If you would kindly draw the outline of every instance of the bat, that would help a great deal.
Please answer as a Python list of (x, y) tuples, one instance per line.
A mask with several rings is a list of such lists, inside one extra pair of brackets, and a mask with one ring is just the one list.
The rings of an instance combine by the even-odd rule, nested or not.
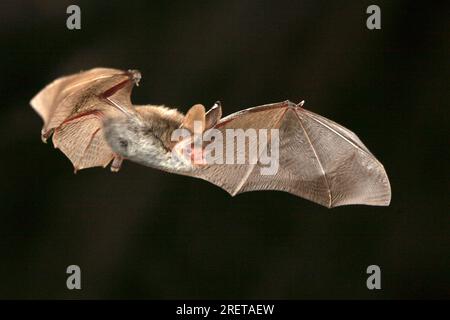
[[(275, 190), (287, 192), (330, 208), (343, 205), (358, 204), (385, 206), (390, 204), (391, 190), (389, 181), (383, 166), (353, 132), (334, 122), (303, 108), (303, 101), (297, 104), (287, 101), (250, 108), (222, 117), (222, 108), (218, 101), (208, 112), (202, 104), (193, 105), (185, 115), (174, 108), (154, 105), (133, 106), (130, 98), (133, 87), (139, 84), (142, 75), (136, 70), (125, 71), (106, 68), (95, 68), (90, 70), (59, 78), (48, 85), (31, 100), (30, 104), (44, 121), (41, 137), (44, 142), (51, 137), (55, 148), (59, 149), (71, 160), (75, 171), (83, 169), (111, 164), (111, 172), (119, 171), (123, 161), (127, 160), (168, 172), (204, 179), (222, 188), (232, 196), (244, 192), (262, 190)], [(269, 149), (276, 170), (265, 175), (264, 169), (268, 170)], [(241, 148), (235, 147), (241, 137)], [(174, 134), (184, 133), (174, 138)]]

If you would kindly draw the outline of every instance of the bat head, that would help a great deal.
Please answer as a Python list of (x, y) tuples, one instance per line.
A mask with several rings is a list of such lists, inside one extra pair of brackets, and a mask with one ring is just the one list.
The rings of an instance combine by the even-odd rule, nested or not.
[(143, 117), (136, 117), (118, 116), (105, 118), (103, 125), (104, 137), (108, 144), (115, 153), (126, 159), (148, 166), (164, 170), (183, 171), (190, 171), (192, 168), (192, 164), (184, 158), (178, 157), (174, 157), (172, 150), (173, 143), (169, 140), (172, 132), (176, 127), (172, 121), (165, 120), (158, 117), (149, 117), (148, 115)]

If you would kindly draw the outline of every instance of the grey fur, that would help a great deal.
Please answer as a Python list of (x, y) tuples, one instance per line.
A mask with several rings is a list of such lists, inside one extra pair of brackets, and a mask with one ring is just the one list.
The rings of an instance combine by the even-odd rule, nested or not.
[(124, 158), (147, 166), (170, 171), (174, 170), (189, 171), (193, 169), (191, 164), (173, 155), (172, 150), (173, 143), (171, 139), (172, 132), (181, 126), (183, 115), (176, 110), (167, 108), (162, 106), (140, 106), (135, 109), (139, 116), (128, 117), (124, 116), (107, 117), (104, 121), (104, 135), (107, 142), (114, 152)]

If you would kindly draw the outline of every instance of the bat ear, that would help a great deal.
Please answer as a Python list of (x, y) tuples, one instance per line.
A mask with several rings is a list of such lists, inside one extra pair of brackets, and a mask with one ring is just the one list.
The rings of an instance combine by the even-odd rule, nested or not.
[(215, 126), (222, 116), (222, 110), (220, 101), (217, 101), (210, 110), (206, 113), (205, 118), (205, 129), (209, 129)]
[(181, 127), (189, 130), (194, 133), (194, 123), (196, 122), (200, 122), (201, 124), (201, 131), (202, 133), (205, 129), (205, 110), (204, 106), (200, 104), (196, 104), (189, 109), (182, 122)]

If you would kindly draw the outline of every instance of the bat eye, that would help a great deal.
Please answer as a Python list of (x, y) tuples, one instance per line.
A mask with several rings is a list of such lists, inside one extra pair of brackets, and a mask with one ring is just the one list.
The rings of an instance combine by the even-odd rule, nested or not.
[(122, 149), (126, 150), (128, 147), (128, 141), (124, 139), (119, 138), (121, 139), (119, 139), (119, 144)]

